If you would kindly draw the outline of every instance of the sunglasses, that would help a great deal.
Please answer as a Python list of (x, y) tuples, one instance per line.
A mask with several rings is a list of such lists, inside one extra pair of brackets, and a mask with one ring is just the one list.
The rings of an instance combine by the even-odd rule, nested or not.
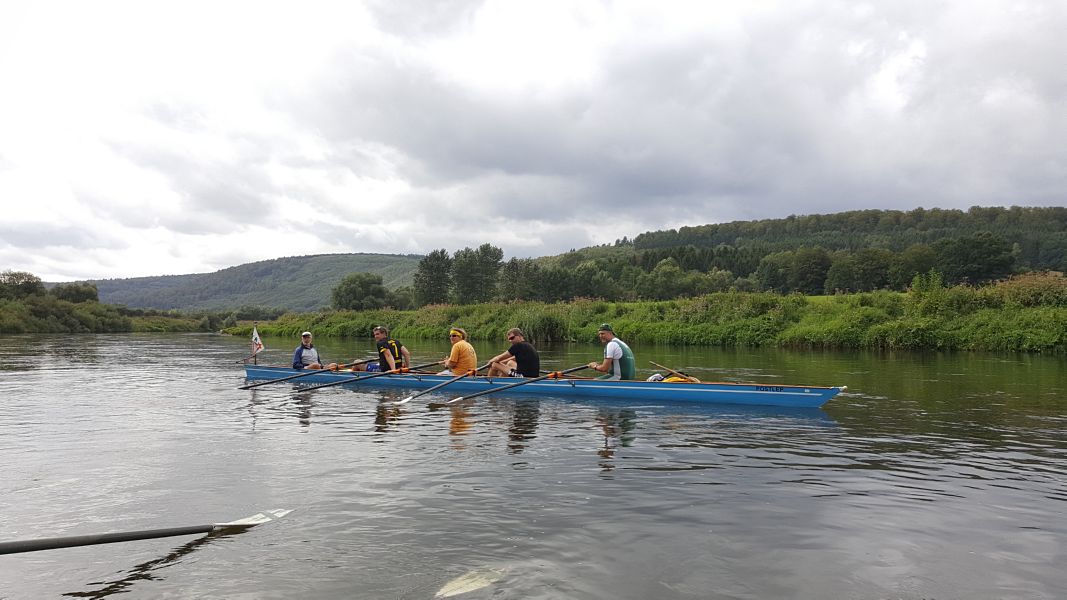
[(455, 337), (462, 337), (457, 334), (450, 334), (449, 336), (450, 338)]
[(517, 337), (513, 335), (510, 336), (507, 336), (506, 340), (507, 339), (508, 341), (512, 341)]

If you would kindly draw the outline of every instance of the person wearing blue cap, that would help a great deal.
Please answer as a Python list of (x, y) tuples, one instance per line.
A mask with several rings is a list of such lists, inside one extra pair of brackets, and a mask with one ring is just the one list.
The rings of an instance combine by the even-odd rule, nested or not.
[(606, 374), (597, 378), (604, 380), (632, 380), (636, 378), (635, 360), (631, 349), (620, 339), (616, 337), (610, 324), (604, 323), (598, 329), (598, 336), (601, 342), (606, 344), (603, 363), (590, 362), (587, 367)]

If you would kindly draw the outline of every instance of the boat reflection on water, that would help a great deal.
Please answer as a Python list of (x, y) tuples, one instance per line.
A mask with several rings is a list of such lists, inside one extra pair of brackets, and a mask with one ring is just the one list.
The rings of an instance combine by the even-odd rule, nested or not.
[(683, 437), (690, 435), (699, 437), (713, 430), (735, 429), (739, 426), (747, 430), (776, 429), (798, 427), (837, 427), (838, 423), (820, 408), (805, 408), (720, 404), (666, 403), (646, 404), (601, 401), (584, 403), (595, 407), (595, 428), (600, 436), (595, 451), (601, 471), (605, 474), (617, 469), (620, 449), (634, 446), (641, 428), (653, 429), (658, 428), (673, 430)]

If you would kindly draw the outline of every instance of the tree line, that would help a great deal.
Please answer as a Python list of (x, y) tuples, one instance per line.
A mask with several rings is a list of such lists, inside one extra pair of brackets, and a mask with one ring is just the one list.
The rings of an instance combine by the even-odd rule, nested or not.
[(0, 273), (0, 333), (10, 334), (25, 333), (121, 333), (134, 331), (211, 332), (233, 326), (242, 321), (275, 319), (283, 314), (284, 310), (255, 306), (244, 306), (234, 309), (219, 311), (189, 311), (133, 308), (99, 302), (99, 294), (96, 285), (90, 282), (59, 283), (49, 288), (38, 276), (27, 272), (9, 270)]
[(726, 291), (795, 292), (812, 295), (907, 289), (916, 276), (935, 272), (948, 285), (977, 285), (999, 280), (1018, 272), (1018, 250), (1001, 236), (985, 231), (970, 235), (941, 239), (931, 244), (917, 243), (898, 252), (884, 248), (864, 248), (856, 251), (832, 250), (818, 246), (776, 251), (754, 247), (740, 248), (725, 246), (705, 248), (690, 246), (607, 252), (574, 261), (568, 254), (554, 260), (513, 258), (503, 262), (503, 250), (490, 244), (460, 250), (451, 255), (444, 249), (435, 250), (419, 261), (412, 288), (391, 292), (382, 286), (380, 277), (367, 273), (350, 274), (334, 291), (333, 304), (337, 309), (373, 309), (388, 306), (400, 309), (436, 304), (466, 305), (493, 301), (526, 301), (561, 302), (583, 297), (617, 301), (673, 299)]
[(638, 250), (692, 246), (698, 248), (714, 248), (725, 246), (737, 248), (760, 247), (767, 253), (807, 247), (820, 247), (832, 252), (841, 250), (852, 252), (867, 248), (881, 248), (899, 253), (914, 245), (932, 245), (945, 238), (972, 236), (984, 231), (1005, 239), (1013, 248), (1018, 266), (1025, 271), (1067, 270), (1067, 207), (1014, 207), (971, 207), (968, 211), (918, 208), (910, 211), (866, 210), (819, 215), (790, 216), (786, 218), (704, 225), (639, 234), (632, 241), (624, 240)]

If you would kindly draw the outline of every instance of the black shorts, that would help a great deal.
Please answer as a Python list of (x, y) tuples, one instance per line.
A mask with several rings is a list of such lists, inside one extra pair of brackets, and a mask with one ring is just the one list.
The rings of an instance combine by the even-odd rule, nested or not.
[(525, 378), (525, 376), (521, 373), (514, 369), (509, 371), (508, 376), (513, 377), (521, 378)]

